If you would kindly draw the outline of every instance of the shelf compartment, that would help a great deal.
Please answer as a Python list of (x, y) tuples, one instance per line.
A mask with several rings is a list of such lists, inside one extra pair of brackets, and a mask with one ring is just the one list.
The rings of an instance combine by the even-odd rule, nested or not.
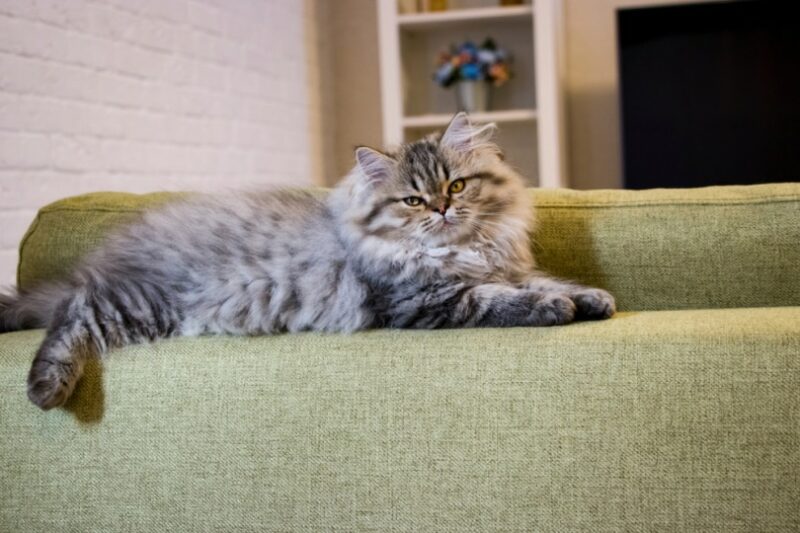
[(494, 38), (498, 46), (507, 50), (513, 58), (511, 65), (513, 76), (511, 80), (501, 87), (493, 87), (491, 99), (493, 109), (537, 109), (533, 51), (533, 27), (530, 21), (513, 19), (509, 20), (491, 20), (485, 23), (454, 26), (441, 31), (411, 32), (402, 32), (400, 36), (402, 55), (401, 60), (403, 107), (405, 117), (432, 114), (447, 114), (455, 111), (455, 96), (452, 88), (442, 88), (431, 79), (438, 54), (456, 44), (466, 41), (480, 43), (488, 37)]

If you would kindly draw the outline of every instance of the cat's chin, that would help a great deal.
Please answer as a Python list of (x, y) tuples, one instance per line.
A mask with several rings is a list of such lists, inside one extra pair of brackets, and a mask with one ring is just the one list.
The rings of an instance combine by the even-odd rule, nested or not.
[(425, 240), (426, 247), (435, 248), (459, 244), (464, 239), (464, 228), (462, 224), (454, 223), (448, 223), (439, 226), (429, 232)]
[(464, 227), (464, 224), (457, 220), (450, 219), (446, 218), (439, 218), (433, 226), (430, 231), (433, 233), (451, 233), (459, 231)]

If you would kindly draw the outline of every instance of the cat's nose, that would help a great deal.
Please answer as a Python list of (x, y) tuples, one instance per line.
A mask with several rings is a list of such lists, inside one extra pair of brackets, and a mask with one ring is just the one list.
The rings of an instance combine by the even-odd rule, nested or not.
[(441, 204), (437, 207), (433, 209), (443, 216), (445, 216), (446, 212), (450, 205), (446, 204)]

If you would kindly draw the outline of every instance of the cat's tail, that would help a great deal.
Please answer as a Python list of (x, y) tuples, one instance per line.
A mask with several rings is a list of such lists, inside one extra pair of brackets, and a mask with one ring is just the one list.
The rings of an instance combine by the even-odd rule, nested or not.
[(6, 291), (0, 292), (0, 333), (28, 329), (49, 327), (56, 305), (67, 293), (66, 287), (55, 285), (48, 285), (29, 291), (18, 291), (12, 288)]

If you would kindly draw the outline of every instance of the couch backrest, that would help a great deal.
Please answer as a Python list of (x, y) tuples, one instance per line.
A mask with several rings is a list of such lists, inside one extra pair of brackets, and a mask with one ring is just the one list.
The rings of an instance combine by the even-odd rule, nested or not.
[(617, 296), (619, 309), (635, 310), (779, 306), (800, 305), (800, 183), (747, 186), (712, 187), (693, 189), (658, 189), (641, 191), (607, 190), (590, 191), (542, 190), (533, 192), (539, 224), (534, 236), (534, 246), (541, 267), (558, 275), (605, 288)]
[[(800, 305), (800, 183), (737, 187), (636, 191), (605, 190), (587, 191), (530, 189), (530, 194), (537, 211), (537, 225), (532, 240), (539, 266), (555, 275), (608, 289), (616, 296), (620, 310), (684, 309), (689, 308), (781, 306)], [(135, 218), (141, 211), (179, 197), (175, 192), (138, 195), (119, 193), (96, 193), (61, 200), (41, 209), (21, 244), (18, 283), (21, 288), (30, 288), (40, 282), (61, 277), (113, 227)]]

